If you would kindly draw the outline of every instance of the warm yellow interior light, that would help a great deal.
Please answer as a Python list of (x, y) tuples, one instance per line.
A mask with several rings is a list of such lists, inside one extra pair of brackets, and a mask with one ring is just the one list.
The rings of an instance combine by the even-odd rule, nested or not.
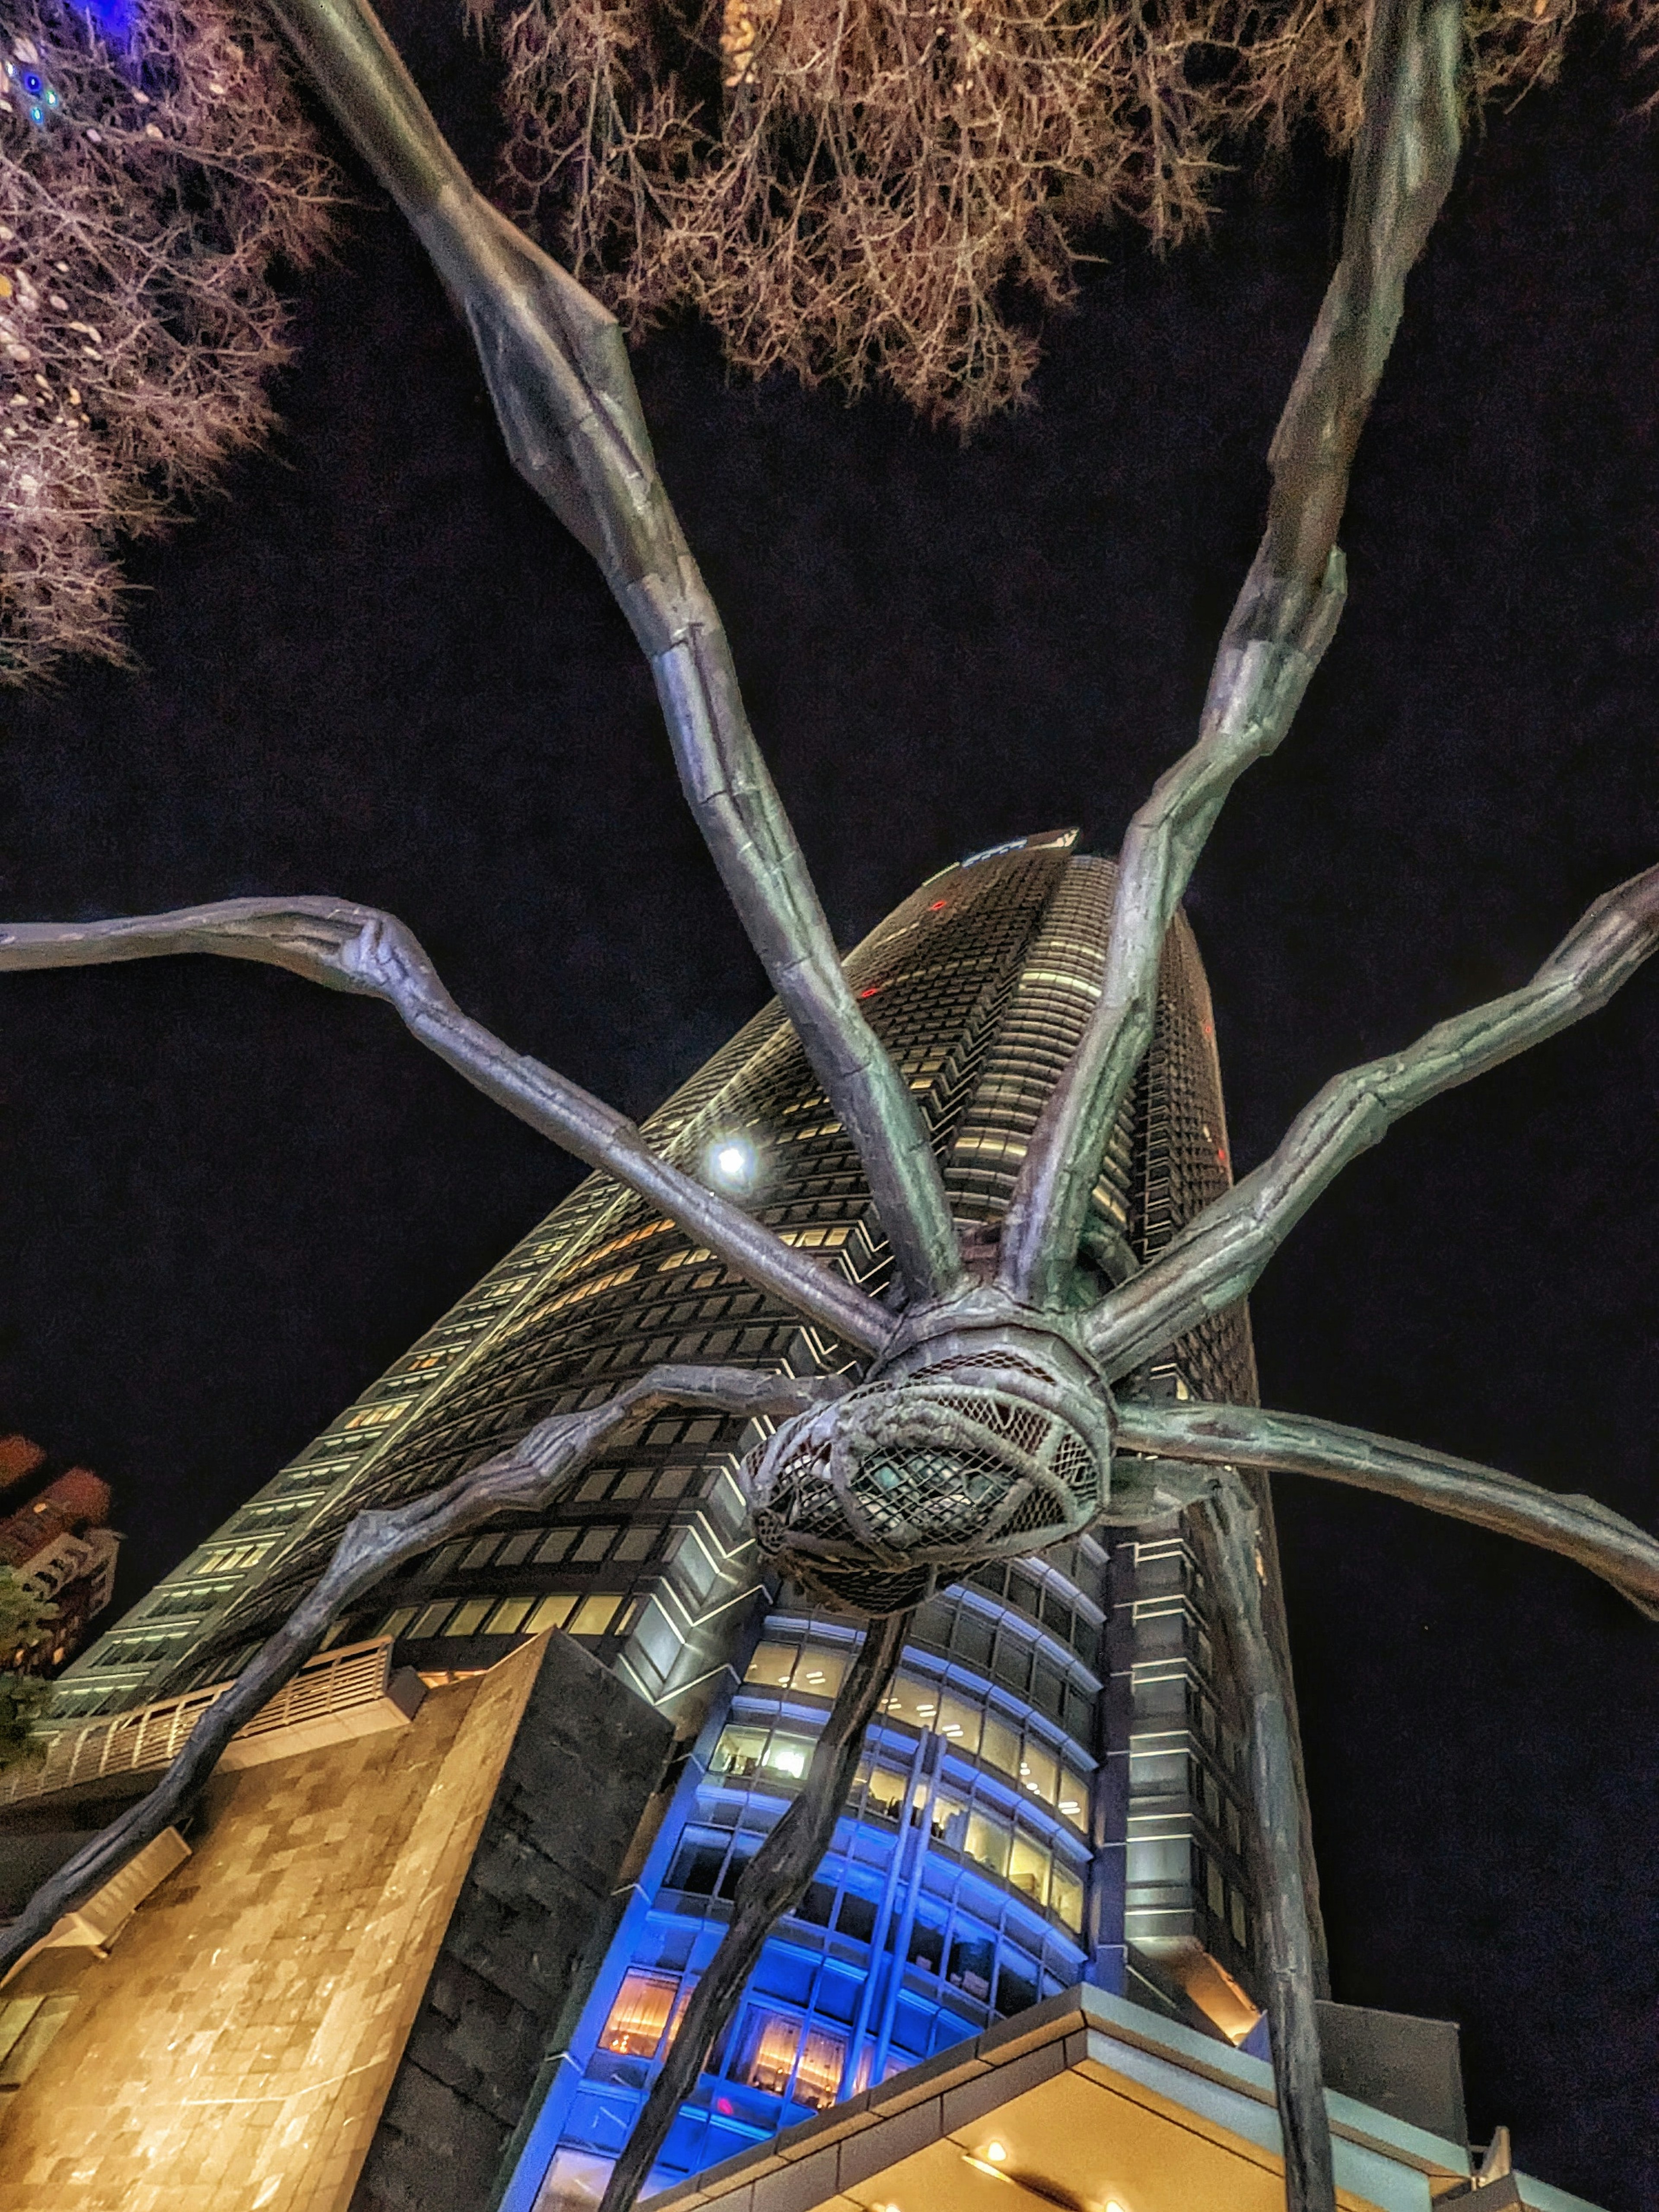
[(984, 2146), (982, 2155), (989, 2162), (999, 2165), (1006, 2162), (1008, 2154), (1006, 2147), (1000, 2141), (992, 2141)]

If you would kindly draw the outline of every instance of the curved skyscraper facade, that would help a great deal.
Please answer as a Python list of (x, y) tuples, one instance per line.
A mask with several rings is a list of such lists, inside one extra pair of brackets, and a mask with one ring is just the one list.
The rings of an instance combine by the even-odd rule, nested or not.
[[(1240, 1732), (1195, 1565), (1174, 1524), (1121, 1541), (1088, 1535), (1023, 1563), (991, 1567), (922, 1607), (893, 1692), (869, 1736), (854, 1798), (817, 1881), (770, 1942), (743, 2006), (667, 2145), (660, 2180), (700, 2171), (1057, 1991), (1089, 1981), (1239, 2040), (1255, 2023), (1254, 1905), (1243, 1856)], [(440, 1551), (340, 1627), (338, 1646), (392, 1641), (392, 1662), (438, 1688), (491, 1670), (544, 1631), (561, 1630), (673, 1727), (676, 1748), (638, 1852), (617, 1871), (621, 1910), (575, 2013), (561, 2020), (498, 2202), (521, 2211), (591, 2204), (640, 2105), (690, 1984), (719, 1942), (736, 1876), (799, 1783), (857, 1636), (854, 1623), (762, 1581), (733, 1475), (758, 1430), (733, 1418), (673, 1413), (586, 1468), (556, 1510), (511, 1519)], [(553, 1410), (588, 1406), (665, 1359), (831, 1370), (851, 1364), (845, 1348), (750, 1287), (630, 1193), (592, 1176), (312, 1446), (82, 1659), (58, 1686), (58, 1721), (66, 1730), (223, 1680), (291, 1604), (354, 1511), (431, 1490)], [(1008, 1200), (1030, 1133), (1097, 995), (1115, 872), (1062, 833), (1025, 839), (948, 869), (908, 899), (848, 958), (853, 986), (923, 1109), (959, 1222), (994, 1224)], [(856, 1158), (785, 1022), (769, 1007), (646, 1125), (659, 1149), (738, 1192), (761, 1218), (878, 1293), (888, 1261)], [(1085, 1250), (1103, 1278), (1120, 1279), (1228, 1182), (1228, 1148), (1206, 990), (1189, 931), (1178, 921), (1166, 951), (1154, 1048), (1100, 1165)], [(1249, 1327), (1239, 1311), (1196, 1331), (1130, 1387), (1175, 1397), (1253, 1397)]]

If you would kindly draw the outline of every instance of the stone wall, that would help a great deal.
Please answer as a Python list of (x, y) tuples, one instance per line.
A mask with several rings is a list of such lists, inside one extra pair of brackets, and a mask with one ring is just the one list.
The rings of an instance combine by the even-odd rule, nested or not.
[(615, 1930), (632, 1872), (661, 1806), (657, 1794), (672, 1746), (672, 1724), (567, 1638), (554, 1638), (501, 1777), (351, 2204), (351, 2212), (486, 2212), (497, 2203), (549, 2056), (564, 2046)]
[(549, 1646), (538, 1639), (484, 1675), (430, 1692), (410, 1727), (216, 1778), (191, 1834), (195, 1854), (137, 1912), (106, 1958), (64, 1949), (41, 1953), (7, 1986), (7, 1997), (47, 1994), (75, 1999), (37, 2067), (0, 2104), (0, 2212), (345, 2212)]

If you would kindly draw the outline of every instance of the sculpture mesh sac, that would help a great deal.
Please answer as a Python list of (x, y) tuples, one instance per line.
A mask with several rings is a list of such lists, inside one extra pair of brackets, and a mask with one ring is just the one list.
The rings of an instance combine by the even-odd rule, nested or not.
[(760, 1551), (777, 1570), (835, 1601), (866, 1612), (894, 1610), (990, 1556), (1040, 1547), (1085, 1527), (1103, 1502), (1108, 1473), (1103, 1452), (1066, 1413), (1054, 1376), (1011, 1355), (990, 1352), (951, 1356), (904, 1377), (860, 1388), (834, 1406), (787, 1425), (746, 1462), (744, 1477)]

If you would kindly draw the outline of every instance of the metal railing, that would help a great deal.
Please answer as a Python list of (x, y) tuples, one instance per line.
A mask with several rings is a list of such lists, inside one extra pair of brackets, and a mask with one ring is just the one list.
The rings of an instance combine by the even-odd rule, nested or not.
[[(228, 1680), (119, 1714), (96, 1717), (53, 1732), (46, 1738), (46, 1756), (0, 1774), (0, 1808), (112, 1778), (159, 1772), (182, 1750), (201, 1716), (232, 1686)], [(253, 1746), (278, 1730), (331, 1719), (386, 1696), (392, 1639), (382, 1638), (317, 1655), (233, 1738), (220, 1763), (228, 1768), (253, 1762), (239, 1748)]]

